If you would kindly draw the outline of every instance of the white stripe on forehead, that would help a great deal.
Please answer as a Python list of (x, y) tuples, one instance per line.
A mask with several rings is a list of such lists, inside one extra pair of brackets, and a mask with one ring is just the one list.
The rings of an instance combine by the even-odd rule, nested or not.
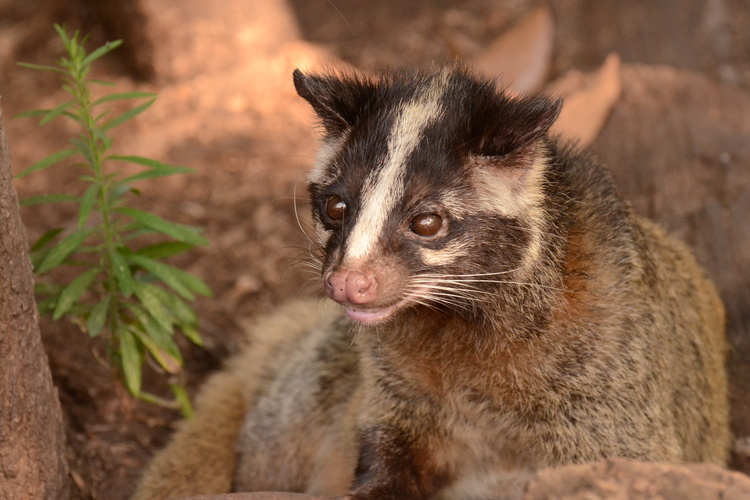
[(369, 255), (378, 239), (387, 218), (403, 192), (404, 176), (407, 160), (419, 143), (425, 128), (435, 121), (443, 111), (440, 101), (442, 93), (442, 83), (447, 77), (447, 72), (443, 72), (441, 81), (433, 80), (430, 86), (412, 100), (402, 105), (401, 109), (388, 138), (387, 154), (381, 169), (372, 171), (365, 180), (360, 196), (363, 201), (357, 221), (349, 237), (345, 260), (361, 260)]

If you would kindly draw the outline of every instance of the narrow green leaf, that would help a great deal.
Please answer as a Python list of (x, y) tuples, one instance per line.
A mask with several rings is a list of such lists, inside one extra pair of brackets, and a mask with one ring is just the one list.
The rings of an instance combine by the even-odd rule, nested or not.
[(121, 185), (118, 183), (110, 190), (109, 194), (108, 203), (112, 204), (120, 198), (126, 193), (131, 190), (130, 186), (125, 185)]
[(90, 313), (92, 308), (87, 304), (79, 302), (75, 302), (67, 314), (70, 318), (74, 324), (76, 324), (83, 332), (84, 326), (83, 319), (87, 317)]
[(46, 157), (23, 170), (15, 176), (17, 178), (21, 178), (33, 172), (45, 169), (71, 156), (77, 152), (75, 149), (67, 149), (52, 154)]
[(176, 295), (166, 289), (153, 285), (148, 285), (153, 293), (167, 310), (171, 313), (180, 327), (198, 324), (198, 317), (191, 307)]
[(189, 289), (193, 292), (206, 297), (212, 297), (213, 293), (204, 281), (198, 277), (189, 273), (184, 271), (178, 270), (178, 274), (183, 284)]
[(112, 295), (107, 295), (104, 299), (96, 304), (93, 308), (87, 320), (86, 326), (89, 336), (94, 337), (100, 334), (106, 322)]
[(106, 132), (115, 127), (133, 118), (147, 109), (155, 102), (155, 98), (148, 101), (125, 112), (117, 117), (110, 120), (104, 124), (101, 128), (102, 132)]
[(86, 271), (78, 276), (63, 290), (58, 299), (53, 315), (53, 320), (58, 320), (71, 309), (74, 304), (86, 291), (98, 274), (100, 270), (96, 268)]
[[(181, 371), (182, 365), (181, 359), (175, 356), (156, 342), (155, 338), (150, 336), (146, 333), (134, 328), (133, 333), (137, 335), (140, 341), (151, 354), (160, 366), (165, 369), (168, 373), (173, 374), (177, 373)], [(161, 339), (172, 344), (176, 350), (177, 347), (169, 336), (165, 339)]]
[(130, 302), (125, 304), (127, 308), (145, 331), (155, 332), (157, 336), (171, 337), (173, 334), (173, 327), (171, 322), (168, 323), (168, 329), (165, 329), (163, 325), (155, 319), (153, 315), (141, 304), (133, 302)]
[(103, 144), (100, 150), (102, 154), (111, 148), (112, 144), (112, 140), (100, 129), (96, 128), (93, 131), (94, 137), (99, 140)]
[[(71, 138), (69, 142), (75, 146), (75, 150), (83, 156), (85, 160), (77, 164), (87, 168), (88, 170), (93, 171), (93, 169), (91, 166), (94, 162), (92, 151), (89, 145), (83, 137), (79, 135), (79, 137)], [(95, 180), (91, 181), (96, 183), (96, 178), (94, 177)]]
[(126, 207), (122, 207), (115, 210), (121, 213), (128, 216), (147, 227), (165, 235), (169, 236), (179, 241), (196, 245), (207, 245), (208, 241), (197, 233), (197, 229), (184, 225), (169, 222), (156, 215), (137, 209)]
[(78, 197), (71, 195), (65, 194), (59, 193), (61, 194), (50, 194), (28, 197), (20, 200), (19, 203), (22, 206), (30, 206), (40, 204), (59, 203), (64, 202), (77, 201)]
[(117, 332), (120, 342), (120, 352), (123, 372), (127, 388), (129, 389), (132, 394), (138, 396), (141, 390), (141, 375), (142, 359), (138, 349), (135, 336), (127, 329), (123, 325)]
[(32, 110), (19, 113), (12, 116), (13, 119), (20, 118), (36, 117), (41, 116), (48, 114), (52, 110), (46, 109), (38, 109), (36, 110)]
[(194, 245), (187, 243), (176, 241), (168, 241), (146, 246), (139, 249), (136, 253), (144, 257), (162, 260), (185, 252), (193, 248)]
[(180, 329), (185, 337), (187, 338), (196, 345), (203, 346), (204, 344), (203, 340), (199, 332), (195, 327), (188, 325), (180, 325)]
[(94, 118), (94, 123), (99, 123), (108, 115), (109, 115), (111, 110), (106, 109), (103, 111)]
[[(71, 40), (67, 33), (66, 28), (64, 24), (54, 23), (53, 27), (58, 34), (66, 48), (69, 47)], [(74, 39), (78, 39), (78, 31), (76, 30), (73, 37)]]
[(127, 161), (148, 167), (149, 169), (121, 180), (118, 184), (124, 184), (143, 179), (160, 177), (177, 174), (185, 174), (194, 172), (194, 170), (186, 167), (171, 165), (154, 160), (137, 156), (124, 156), (114, 155), (107, 158), (107, 159)]
[(49, 296), (57, 296), (61, 292), (65, 285), (51, 283), (35, 282), (35, 293), (40, 295)]
[(122, 40), (116, 40), (111, 42), (107, 42), (102, 46), (96, 49), (92, 52), (81, 62), (81, 66), (85, 67), (118, 47), (122, 44)]
[[(139, 304), (133, 303), (128, 303), (127, 307), (133, 315), (138, 325), (138, 331), (141, 333), (162, 350), (181, 365), (183, 361), (180, 351), (173, 339), (173, 330), (171, 326), (169, 330), (165, 330), (159, 323), (144, 307)], [(152, 353), (161, 364), (162, 360), (159, 357), (160, 353)], [(151, 350), (144, 339), (140, 337), (139, 338), (145, 346)], [(164, 364), (164, 369), (168, 369)]]
[(172, 266), (150, 259), (141, 255), (129, 255), (126, 260), (131, 264), (135, 265), (151, 273), (168, 286), (175, 290), (181, 296), (189, 300), (193, 300), (194, 296), (191, 292), (189, 288), (184, 285), (182, 278), (178, 273), (183, 273)]
[[(104, 184), (111, 185), (114, 180), (120, 175), (120, 173), (116, 171), (105, 175), (103, 177)], [(105, 160), (103, 161), (106, 161), (106, 157)]]
[(176, 384), (170, 384), (170, 388), (171, 388), (176, 400), (179, 405), (184, 418), (189, 419), (194, 416), (194, 411), (189, 399), (187, 392), (183, 386)]
[(99, 254), (102, 250), (106, 248), (106, 242), (102, 242), (94, 245), (89, 245), (83, 244), (77, 251), (77, 253), (85, 254), (86, 253), (95, 253)]
[(89, 215), (99, 193), (99, 188), (98, 184), (91, 184), (87, 189), (81, 199), (79, 211), (78, 228), (81, 229), (85, 224), (88, 219)]
[(143, 236), (158, 234), (157, 232), (152, 229), (146, 227), (139, 223), (131, 223), (120, 227), (120, 234), (125, 235), (122, 237), (122, 241), (127, 242), (137, 239)]
[(50, 248), (43, 248), (36, 251), (32, 251), (29, 255), (32, 266), (34, 270), (38, 269), (40, 265), (44, 260), (50, 252)]
[(46, 256), (35, 273), (39, 275), (43, 274), (53, 269), (63, 262), (69, 255), (78, 249), (86, 238), (91, 234), (92, 230), (77, 230), (77, 231), (65, 237), (54, 247), (50, 251)]
[(90, 79), (89, 81), (88, 79), (88, 83), (112, 87), (116, 86), (116, 84), (112, 82), (94, 79)]
[(172, 165), (148, 158), (131, 155), (111, 155), (108, 159), (125, 161), (142, 165), (154, 169), (176, 169), (180, 171), (180, 173), (190, 173), (195, 171), (187, 167)]
[(151, 272), (182, 296), (189, 300), (194, 300), (191, 291), (207, 297), (212, 296), (212, 292), (205, 283), (198, 277), (169, 265), (151, 260), (138, 255), (132, 255), (132, 262)]
[(60, 68), (52, 66), (35, 64), (31, 63), (21, 62), (16, 63), (22, 67), (29, 69), (44, 71), (49, 71), (58, 73), (63, 74), (67, 74), (67, 72)]
[(57, 229), (52, 229), (46, 232), (41, 236), (37, 240), (30, 249), (32, 251), (36, 251), (46, 246), (50, 242), (59, 234), (64, 230), (61, 228), (55, 228)]
[(110, 253), (110, 257), (113, 271), (117, 280), (121, 293), (126, 297), (130, 297), (134, 290), (134, 282), (128, 263), (120, 252), (116, 249)]
[(138, 282), (134, 282), (134, 291), (141, 303), (158, 324), (166, 331), (171, 332), (173, 328), (169, 313), (165, 309), (157, 296), (154, 294), (149, 285)]
[[(135, 196), (139, 196), (142, 194), (140, 190), (129, 185), (121, 185), (117, 183), (111, 188), (109, 200), (111, 204), (113, 204), (115, 208), (119, 207), (121, 203), (114, 204), (119, 201), (124, 194), (129, 193)], [(140, 227), (144, 227), (141, 224)]]
[(40, 125), (44, 125), (48, 123), (55, 118), (65, 113), (68, 108), (76, 102), (74, 100), (70, 100), (62, 103), (45, 115), (39, 123)]
[(157, 177), (165, 177), (169, 175), (189, 173), (187, 172), (175, 169), (171, 170), (163, 169), (154, 169), (152, 170), (145, 170), (137, 174), (132, 175), (123, 179), (119, 182), (125, 183), (129, 183), (146, 179), (153, 179)]
[(103, 103), (120, 100), (124, 100), (150, 97), (155, 99), (156, 94), (149, 92), (134, 91), (130, 92), (127, 92), (112, 94), (103, 97), (95, 101), (91, 106), (96, 106)]
[(158, 286), (146, 283), (141, 284), (148, 289), (161, 303), (164, 309), (168, 314), (172, 322), (175, 322), (182, 332), (184, 336), (197, 345), (202, 346), (203, 340), (196, 327), (198, 323), (198, 318), (193, 309), (175, 294)]
[(185, 173), (189, 173), (188, 172), (175, 169), (151, 169), (135, 174), (124, 179), (119, 182), (129, 183), (145, 179), (169, 176), (170, 175)]

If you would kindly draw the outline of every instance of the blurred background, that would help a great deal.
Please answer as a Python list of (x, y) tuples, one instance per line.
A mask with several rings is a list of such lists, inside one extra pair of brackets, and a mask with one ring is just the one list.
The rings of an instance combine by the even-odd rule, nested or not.
[[(188, 385), (193, 389), (242, 343), (244, 322), (295, 294), (316, 294), (316, 280), (297, 262), (307, 252), (307, 241), (294, 218), (294, 193), (304, 228), (309, 220), (303, 179), (314, 158), (316, 143), (314, 121), (305, 103), (295, 95), (290, 81), (292, 68), (355, 67), (368, 72), (384, 66), (434, 67), (448, 62), (466, 61), (512, 85), (525, 75), (509, 68), (536, 68), (529, 90), (584, 97), (584, 108), (603, 110), (590, 120), (583, 115), (578, 121), (598, 123), (584, 142), (611, 167), (618, 181), (638, 212), (655, 219), (691, 246), (720, 289), (728, 309), (734, 431), (739, 441), (732, 466), (750, 472), (750, 139), (750, 2), (746, 0), (549, 0), (420, 0), (414, 1), (284, 0), (0, 0), (0, 91), (4, 122), (16, 172), (64, 146), (71, 128), (62, 121), (40, 127), (33, 119), (11, 119), (18, 112), (58, 104), (64, 96), (54, 75), (18, 68), (17, 61), (51, 65), (64, 51), (51, 25), (56, 22), (90, 35), (89, 51), (108, 40), (124, 39), (123, 46), (99, 62), (94, 76), (117, 83), (119, 91), (144, 90), (160, 93), (155, 106), (117, 132), (115, 150), (193, 167), (196, 173), (153, 184), (143, 183), (137, 204), (168, 219), (203, 228), (212, 246), (195, 250), (174, 263), (205, 278), (215, 295), (197, 302), (206, 348), (185, 345)], [(136, 476), (153, 452), (163, 445), (180, 414), (131, 399), (107, 370), (103, 345), (86, 338), (72, 325), (42, 319), (42, 332), (66, 418), (70, 467), (81, 499), (127, 499)], [(32, 240), (50, 228), (76, 224), (75, 208), (63, 205), (24, 207), (22, 214)], [(79, 171), (61, 168), (17, 180), (20, 198), (75, 186)], [(622, 63), (602, 73), (608, 54), (618, 54)], [(158, 392), (163, 381), (154, 376), (146, 380)]]

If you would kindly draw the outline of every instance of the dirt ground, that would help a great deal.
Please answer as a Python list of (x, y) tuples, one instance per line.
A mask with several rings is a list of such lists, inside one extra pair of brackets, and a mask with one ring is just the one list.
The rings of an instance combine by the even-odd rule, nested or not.
[[(54, 123), (40, 129), (32, 120), (8, 118), (19, 111), (54, 105), (62, 96), (53, 77), (15, 67), (16, 60), (48, 64), (62, 54), (51, 26), (54, 21), (91, 33), (91, 48), (113, 38), (125, 38), (126, 46), (99, 65), (97, 77), (117, 82), (121, 90), (138, 89), (160, 92), (158, 103), (140, 119), (120, 130), (116, 149), (192, 167), (196, 173), (143, 186), (137, 205), (171, 219), (203, 228), (211, 244), (174, 261), (207, 281), (215, 297), (197, 300), (205, 349), (183, 343), (187, 383), (192, 391), (242, 343), (242, 322), (294, 295), (318, 293), (314, 278), (300, 264), (308, 245), (294, 217), (295, 192), (303, 228), (307, 223), (303, 178), (315, 152), (315, 139), (308, 110), (293, 94), (289, 68), (344, 61), (367, 69), (396, 64), (425, 66), (474, 57), (520, 17), (542, 2), (527, 0), (438, 0), (361, 2), (356, 0), (307, 0), (244, 2), (225, 0), (220, 6), (198, 1), (0, 0), (0, 92), (15, 172), (65, 145), (68, 126)], [(745, 0), (635, 0), (549, 0), (556, 28), (549, 81), (571, 69), (590, 70), (599, 66), (609, 52), (617, 51), (624, 61), (622, 98), (592, 148), (609, 163), (639, 212), (655, 218), (692, 245), (720, 287), (729, 311), (733, 388), (734, 426), (738, 437), (750, 436), (750, 231), (750, 177), (742, 168), (750, 159), (750, 7)], [(76, 499), (127, 499), (145, 462), (167, 440), (180, 414), (131, 399), (106, 366), (104, 341), (87, 339), (73, 325), (42, 319), (42, 332), (65, 413), (71, 473), (78, 487)], [(22, 214), (32, 240), (48, 229), (73, 224), (76, 216), (70, 206), (24, 208)], [(76, 185), (77, 172), (69, 168), (18, 180), (20, 198)], [(734, 467), (750, 472), (750, 453), (735, 456)], [(153, 391), (164, 391), (164, 382), (152, 372), (145, 379)]]

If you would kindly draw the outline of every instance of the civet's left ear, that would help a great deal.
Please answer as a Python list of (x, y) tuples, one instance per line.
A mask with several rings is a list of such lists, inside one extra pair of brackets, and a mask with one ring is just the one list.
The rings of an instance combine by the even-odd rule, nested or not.
[(293, 74), (294, 84), (298, 94), (310, 103), (314, 110), (321, 120), (328, 134), (332, 136), (339, 136), (355, 124), (362, 116), (375, 95), (376, 89), (374, 83), (366, 79), (352, 75), (340, 76), (332, 74), (314, 75), (306, 75), (297, 68)]
[(538, 139), (548, 131), (559, 115), (562, 107), (562, 99), (553, 101), (544, 97), (522, 98), (509, 98), (505, 96), (499, 96), (499, 100), (490, 105), (491, 111), (484, 115), (480, 133), (481, 139), (477, 142), (480, 156), (502, 156), (512, 153)]

